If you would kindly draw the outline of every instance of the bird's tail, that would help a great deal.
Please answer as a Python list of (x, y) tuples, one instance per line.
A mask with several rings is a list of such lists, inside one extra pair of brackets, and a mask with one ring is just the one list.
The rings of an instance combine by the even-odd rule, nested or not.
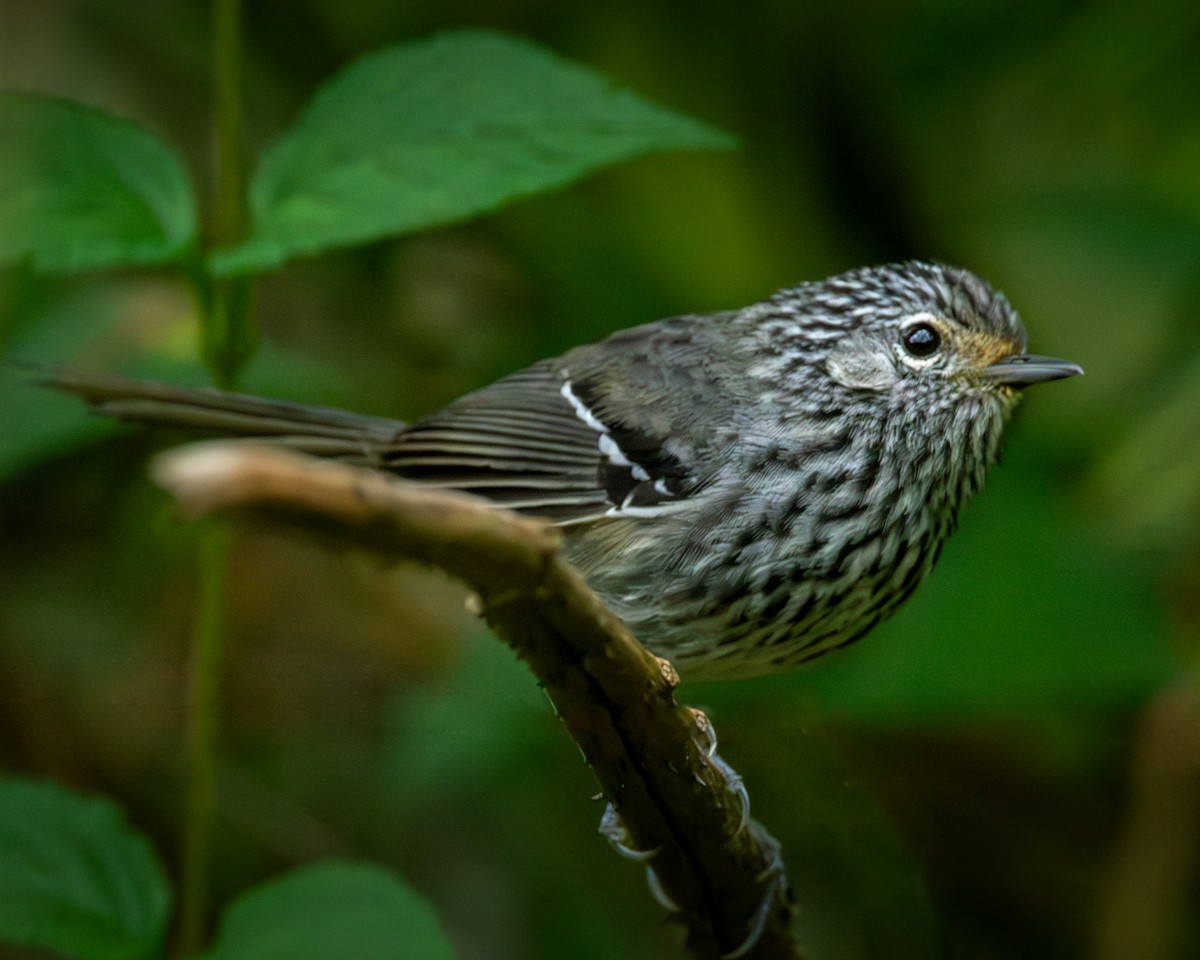
[(99, 414), (124, 421), (148, 425), (190, 429), (207, 434), (253, 438), (286, 446), (311, 454), (359, 462), (377, 462), (406, 426), (401, 421), (354, 413), (338, 409), (264, 398), (219, 390), (191, 388), (66, 369), (37, 370), (35, 377), (40, 384), (81, 397)]

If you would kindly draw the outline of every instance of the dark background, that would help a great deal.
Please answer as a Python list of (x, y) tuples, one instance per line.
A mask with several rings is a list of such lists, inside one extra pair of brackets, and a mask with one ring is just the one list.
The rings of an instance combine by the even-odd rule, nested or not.
[[(931, 579), (904, 611), (857, 647), (794, 675), (682, 691), (714, 716), (723, 754), (746, 778), (755, 814), (782, 840), (800, 904), (799, 923), (813, 958), (1158, 958), (1200, 956), (1195, 835), (1200, 805), (1200, 715), (1196, 693), (1200, 496), (1200, 10), (1196, 2), (841, 2), (835, 10), (782, 2), (573, 4), (255, 0), (247, 5), (246, 116), (255, 152), (285, 130), (319, 83), (361, 52), (449, 27), (487, 25), (526, 35), (662, 103), (738, 134), (740, 151), (648, 157), (463, 226), (296, 263), (262, 279), (256, 303), (265, 342), (249, 386), (409, 419), (518, 366), (616, 329), (670, 314), (742, 306), (787, 285), (872, 262), (921, 256), (967, 265), (1007, 292), (1029, 326), (1031, 349), (1081, 362), (1087, 377), (1031, 390), (1010, 433), (1006, 455)], [(265, 531), (241, 531), (233, 550), (215, 891), (221, 901), (274, 872), (321, 856), (362, 856), (395, 866), (432, 901), (464, 958), (671, 957), (678, 950), (636, 867), (615, 857), (598, 834), (594, 784), (527, 672), (465, 615), (454, 585)], [(195, 591), (193, 538), (145, 477), (145, 460), (164, 438), (102, 427), (68, 404), (54, 441), (28, 442), (21, 418), (44, 403), (9, 387), (0, 410), (0, 767), (115, 795), (175, 863), (181, 794), (183, 675)], [(186, 0), (4, 0), (0, 8), (0, 86), (51, 91), (142, 120), (180, 146), (197, 178), (210, 175), (208, 8)], [(168, 271), (58, 279), (0, 270), (0, 343), (4, 354), (117, 370), (148, 362), (187, 369), (196, 350), (187, 289)]]

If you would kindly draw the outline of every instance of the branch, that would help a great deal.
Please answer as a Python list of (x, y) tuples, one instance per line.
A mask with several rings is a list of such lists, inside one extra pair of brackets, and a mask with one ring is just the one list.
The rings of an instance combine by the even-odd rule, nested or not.
[(155, 465), (155, 478), (174, 495), (186, 517), (197, 518), (234, 512), (287, 521), (367, 549), (388, 559), (408, 558), (436, 566), (469, 585), (479, 596), (481, 611), (498, 635), (515, 649), (550, 695), (563, 721), (591, 765), (609, 805), (601, 829), (620, 852), (645, 864), (652, 891), (685, 926), (688, 949), (698, 958), (800, 958), (791, 929), (793, 909), (778, 845), (748, 814), (748, 796), (738, 776), (716, 755), (713, 728), (703, 713), (678, 703), (673, 694), (679, 679), (670, 664), (645, 651), (557, 550), (561, 536), (549, 524), (500, 510), (467, 495), (419, 487), (383, 473), (242, 443), (219, 442), (190, 446), (163, 455)]

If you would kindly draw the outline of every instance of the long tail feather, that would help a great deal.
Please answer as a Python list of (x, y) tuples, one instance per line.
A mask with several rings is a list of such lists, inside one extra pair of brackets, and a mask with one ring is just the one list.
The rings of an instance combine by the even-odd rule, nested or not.
[(404, 427), (403, 422), (326, 407), (296, 403), (216, 390), (192, 388), (65, 369), (38, 370), (35, 377), (43, 385), (81, 397), (99, 414), (120, 420), (147, 425), (187, 428), (214, 434), (258, 438), (318, 455), (371, 463), (384, 456)]

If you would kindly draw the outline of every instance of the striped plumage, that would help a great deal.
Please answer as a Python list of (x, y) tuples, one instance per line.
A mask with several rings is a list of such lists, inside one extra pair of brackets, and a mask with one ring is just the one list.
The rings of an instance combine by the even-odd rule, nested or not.
[(592, 585), (649, 648), (673, 660), (686, 676), (737, 677), (763, 673), (810, 659), (860, 637), (907, 598), (931, 568), (962, 507), (982, 484), (1021, 386), (1081, 372), (1071, 363), (1024, 355), (1025, 331), (1004, 297), (967, 271), (937, 265), (908, 263), (863, 269), (785, 291), (744, 310), (673, 318), (626, 331), (535, 365), (470, 394), (416, 424), (223, 393), (72, 374), (50, 378), (111, 416), (276, 439), (316, 454), (377, 466), (418, 481), (471, 491), (515, 510), (552, 519), (567, 531), (566, 549)]

